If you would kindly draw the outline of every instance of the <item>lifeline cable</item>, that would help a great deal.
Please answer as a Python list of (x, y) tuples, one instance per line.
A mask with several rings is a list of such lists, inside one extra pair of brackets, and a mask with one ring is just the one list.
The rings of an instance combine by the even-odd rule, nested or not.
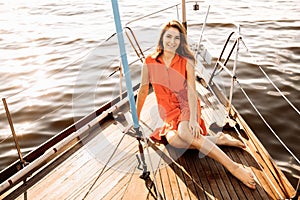
[(298, 163), (299, 165), (300, 163), (300, 161), (299, 160), (288, 147), (284, 143), (280, 138), (275, 132), (272, 128), (267, 122), (265, 119), (255, 106), (254, 104), (248, 96), (244, 90), (241, 86), (238, 80), (236, 80), (239, 85), (241, 90), (244, 94), (247, 99), (253, 108), (257, 113), (265, 124), (277, 139), (283, 146), (291, 155)]
[[(235, 127), (237, 126), (233, 126), (235, 130), (238, 135), (238, 136), (242, 141), (246, 147), (248, 150), (249, 148), (248, 154), (249, 152), (254, 159), (255, 157), (251, 151), (250, 152), (250, 147), (241, 139), (243, 138), (241, 134), (237, 128)], [(281, 198), (283, 198), (279, 191), (277, 189), (274, 185), (273, 183), (268, 176), (269, 175), (266, 175), (266, 173), (263, 169), (261, 165), (259, 165), (259, 166), (264, 174), (265, 174), (267, 179), (268, 179), (269, 182), (273, 187), (276, 192), (280, 197)], [(208, 86), (211, 90), (215, 97), (216, 97), (216, 94), (215, 94), (210, 86)], [(218, 103), (222, 105), (218, 98), (216, 98)], [(229, 118), (228, 113), (226, 113), (226, 118)], [(216, 119), (216, 117), (214, 116), (212, 117)], [(240, 84), (239, 86), (241, 87)]]
[(290, 101), (280, 90), (270, 78), (267, 74), (261, 67), (253, 57), (254, 57), (251, 52), (248, 48), (243, 40), (241, 40), (248, 53), (249, 53), (254, 62), (259, 68), (264, 75), (273, 86), (286, 101), (298, 114), (299, 116), (300, 114), (300, 112)]
[[(265, 124), (276, 138), (291, 155), (298, 163), (299, 165), (300, 163), (300, 161), (299, 160), (289, 148), (284, 143), (267, 122), (262, 115), (258, 110), (247, 94), (242, 87), (239, 81), (238, 77), (235, 77), (235, 80), (239, 86), (239, 87), (251, 105), (254, 109)], [(270, 82), (282, 96), (299, 115), (300, 115), (300, 113), (297, 109), (278, 88), (266, 74), (262, 68), (257, 64), (257, 65), (260, 69), (265, 75), (269, 80)], [(251, 57), (253, 58), (252, 54), (251, 53), (245, 44), (242, 38), (241, 39), (241, 40)], [(210, 86), (209, 84), (208, 86), (209, 90), (216, 96), (215, 92), (214, 92)], [(217, 97), (217, 101), (220, 103), (221, 103), (218, 98)], [(228, 118), (228, 115), (227, 116)]]
[(124, 138), (124, 136), (127, 134), (123, 134), (123, 135), (119, 142), (115, 148), (113, 152), (106, 163), (97, 177), (89, 189), (85, 195), (82, 199), (83, 200), (86, 198), (96, 183), (103, 173), (107, 166), (109, 162), (110, 162), (117, 150)]

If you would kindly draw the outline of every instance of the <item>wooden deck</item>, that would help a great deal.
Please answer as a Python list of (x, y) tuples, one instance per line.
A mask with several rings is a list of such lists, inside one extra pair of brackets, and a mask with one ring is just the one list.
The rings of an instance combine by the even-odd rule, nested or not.
[[(242, 140), (249, 146), (245, 151), (237, 148), (221, 147), (232, 159), (246, 166), (250, 166), (257, 178), (257, 190), (252, 190), (246, 187), (228, 172), (222, 165), (207, 157), (199, 157), (198, 151), (194, 150), (184, 151), (180, 149), (176, 149), (168, 145), (157, 145), (149, 142), (149, 154), (151, 158), (151, 164), (148, 158), (147, 150), (144, 149), (146, 155), (147, 165), (150, 172), (150, 178), (146, 181), (140, 178), (142, 171), (138, 167), (138, 161), (136, 157), (139, 153), (137, 139), (125, 133), (126, 126), (131, 123), (131, 115), (127, 110), (129, 106), (124, 106), (114, 113), (115, 117), (119, 111), (124, 113), (125, 120), (121, 118), (109, 118), (80, 138), (75, 139), (70, 147), (58, 157), (50, 160), (46, 166), (28, 178), (26, 184), (19, 184), (17, 189), (12, 189), (3, 194), (0, 199), (103, 199), (155, 199), (159, 196), (163, 199), (251, 199), (255, 200), (262, 199), (284, 199), (289, 197), (293, 194), (294, 190), (281, 172), (277, 168), (269, 156), (261, 146), (255, 136), (249, 136), (247, 126), (242, 133)], [(202, 113), (208, 127), (214, 123), (220, 124), (224, 119), (225, 109), (219, 105), (214, 97), (209, 94), (207, 90), (200, 85), (196, 86), (202, 97)], [(162, 124), (157, 118), (156, 102), (153, 93), (147, 98), (142, 115), (143, 116), (141, 125), (144, 133), (148, 135), (156, 128)], [(237, 134), (232, 128), (224, 131), (237, 138)]]

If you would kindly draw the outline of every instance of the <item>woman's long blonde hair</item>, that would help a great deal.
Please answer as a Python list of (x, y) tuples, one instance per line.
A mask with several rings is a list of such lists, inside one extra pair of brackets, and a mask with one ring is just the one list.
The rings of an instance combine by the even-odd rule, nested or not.
[(177, 29), (179, 31), (180, 35), (180, 42), (179, 46), (176, 50), (176, 54), (177, 53), (181, 56), (185, 57), (192, 60), (194, 63), (195, 61), (195, 59), (193, 54), (189, 48), (187, 41), (187, 37), (186, 30), (182, 25), (181, 23), (176, 20), (172, 20), (165, 25), (160, 34), (159, 40), (157, 46), (155, 54), (154, 52), (154, 56), (156, 59), (162, 54), (163, 54), (164, 49), (163, 44), (163, 37), (165, 33), (168, 29), (172, 27)]

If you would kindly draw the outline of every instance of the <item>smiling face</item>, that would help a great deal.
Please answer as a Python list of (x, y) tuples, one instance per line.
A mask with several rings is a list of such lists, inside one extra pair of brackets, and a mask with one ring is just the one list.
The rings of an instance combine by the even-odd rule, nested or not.
[(186, 30), (179, 21), (173, 20), (169, 22), (163, 27), (163, 28), (160, 34), (158, 42), (156, 49), (156, 52), (152, 55), (156, 58), (157, 58), (165, 52), (176, 53), (181, 56), (185, 57), (192, 60), (194, 63), (195, 59), (194, 56), (190, 49), (189, 48), (187, 41), (187, 37)]
[(175, 53), (180, 44), (180, 33), (178, 29), (171, 27), (168, 29), (167, 29), (163, 36), (163, 45), (164, 51), (168, 51), (174, 53)]

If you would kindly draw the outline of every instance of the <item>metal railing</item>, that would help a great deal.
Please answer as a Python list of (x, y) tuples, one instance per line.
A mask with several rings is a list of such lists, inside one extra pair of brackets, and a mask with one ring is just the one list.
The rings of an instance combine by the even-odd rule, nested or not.
[[(229, 111), (232, 104), (232, 100), (234, 84), (238, 82), (238, 86), (242, 89), (241, 85), (239, 83), (238, 77), (236, 77), (237, 64), (239, 49), (240, 41), (247, 50), (249, 54), (251, 54), (240, 34), (240, 26), (234, 23), (236, 30), (230, 33), (226, 41), (215, 65), (212, 72), (207, 85), (211, 85), (214, 77), (218, 76), (218, 75), (221, 70), (225, 71), (231, 78), (230, 92), (229, 99), (229, 106), (228, 104)], [(130, 21), (125, 25), (125, 29), (130, 32), (125, 32), (130, 43), (133, 49), (136, 54), (137, 58), (134, 62), (143, 61), (145, 57), (144, 52), (140, 46), (137, 40), (133, 31), (129, 26), (134, 22), (139, 21), (170, 9), (176, 8), (178, 20), (179, 18), (179, 4), (174, 5), (158, 11), (138, 18)], [(245, 96), (254, 108), (257, 113), (279, 141), (293, 157), (297, 162), (299, 164), (300, 164), (299, 160), (293, 153), (284, 143), (273, 130), (253, 104), (250, 99), (244, 91)], [(199, 42), (195, 51), (195, 55), (202, 55), (200, 46), (202, 45), (203, 40), (205, 40), (204, 35), (205, 28), (210, 9), (210, 6), (209, 6), (205, 15), (204, 21), (202, 25), (201, 33), (199, 38)], [(288, 103), (298, 114), (300, 117), (300, 112), (288, 99), (268, 77), (266, 73), (260, 68), (264, 74), (280, 94)], [(231, 70), (226, 66), (231, 57), (233, 53), (235, 53), (233, 70)], [(120, 71), (120, 94), (122, 94), (122, 83), (121, 63), (120, 67), (114, 72), (108, 76), (110, 77), (117, 71)], [(228, 56), (227, 56), (222, 63), (223, 57), (223, 53), (228, 47), (230, 48), (230, 52)], [(22, 153), (19, 149), (18, 152), (21, 162), (25, 163), (22, 157)], [(236, 36), (231, 46), (229, 47), (229, 42), (236, 33)], [(194, 1), (190, 1), (186, 3), (194, 3)], [(16, 146), (18, 146), (17, 143), (16, 141)], [(119, 97), (122, 98), (122, 95)], [(112, 35), (110, 38), (114, 36)]]
[[(246, 48), (248, 54), (253, 58), (251, 53), (245, 42), (240, 34), (240, 27), (237, 23), (232, 24), (235, 26), (237, 30), (230, 33), (228, 37), (223, 46), (221, 53), (216, 62), (208, 82), (208, 88), (213, 84), (213, 78), (217, 76), (221, 71), (225, 71), (231, 78), (231, 82), (229, 98), (227, 107), (228, 111), (228, 115), (230, 115), (230, 111), (232, 103), (234, 84), (237, 83), (237, 84), (253, 108), (261, 119), (276, 138), (287, 151), (295, 160), (300, 165), (300, 161), (284, 142), (281, 139), (275, 132), (262, 115), (251, 100), (250, 98), (242, 87), (236, 74), (240, 42), (242, 43), (244, 48)], [(274, 83), (269, 77), (265, 71), (258, 65), (257, 65), (267, 79), (273, 87), (277, 90), (280, 95), (292, 108), (300, 117), (300, 112)], [(235, 49), (235, 56), (233, 59), (233, 69), (231, 70), (226, 66), (231, 57)], [(222, 63), (222, 61), (224, 52), (229, 46), (230, 52)], [(195, 55), (204, 55), (199, 52), (201, 43), (199, 42), (197, 50)], [(235, 35), (237, 35), (233, 42), (232, 46), (230, 48), (229, 45), (231, 38)], [(207, 13), (203, 25), (205, 27), (209, 9), (208, 7)], [(201, 32), (200, 41), (202, 41), (202, 36), (204, 33), (204, 28), (203, 28)], [(211, 88), (211, 92), (213, 92)], [(219, 70), (219, 72), (216, 71)]]

